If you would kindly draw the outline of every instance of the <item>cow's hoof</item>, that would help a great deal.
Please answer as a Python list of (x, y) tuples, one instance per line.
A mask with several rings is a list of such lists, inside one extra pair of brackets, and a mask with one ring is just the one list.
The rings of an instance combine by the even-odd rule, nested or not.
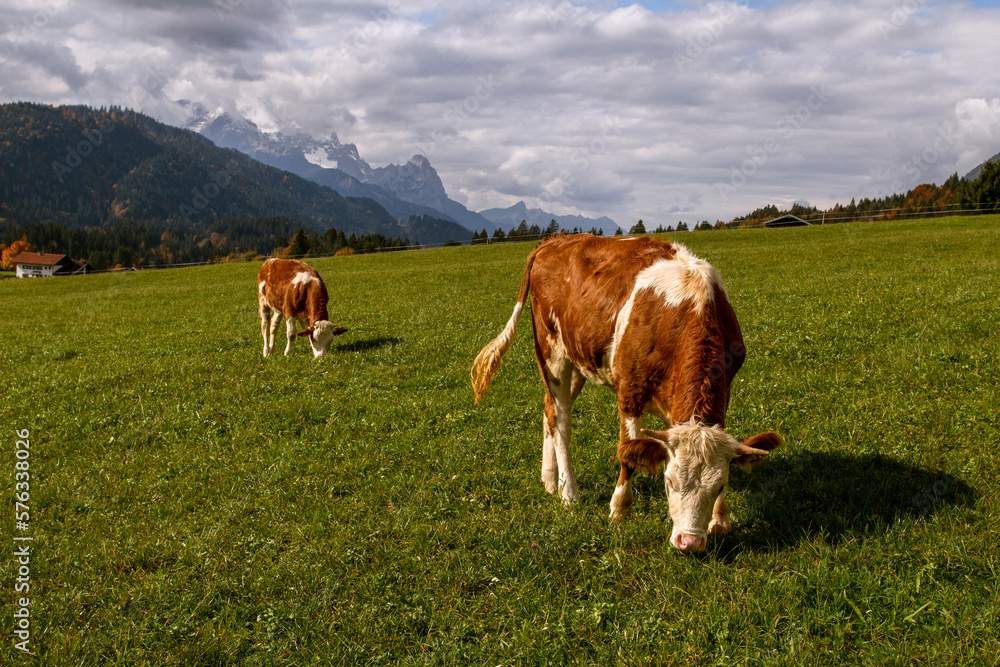
[(713, 519), (708, 528), (708, 534), (715, 536), (724, 536), (730, 534), (732, 531), (732, 525), (730, 521), (726, 521), (720, 522)]
[(631, 509), (622, 509), (620, 510), (616, 510), (612, 512), (609, 518), (610, 522), (614, 524), (619, 524), (624, 522), (630, 517), (631, 513)]
[(565, 495), (561, 496), (561, 500), (564, 507), (571, 507), (579, 502), (579, 494), (575, 495)]

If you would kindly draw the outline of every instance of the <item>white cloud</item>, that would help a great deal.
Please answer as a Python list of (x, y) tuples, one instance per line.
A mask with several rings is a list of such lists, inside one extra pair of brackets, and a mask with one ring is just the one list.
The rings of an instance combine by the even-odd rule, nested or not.
[[(508, 205), (520, 198), (553, 211), (611, 216), (627, 227), (640, 217), (649, 224), (731, 217), (768, 203), (808, 200), (818, 205), (882, 194), (964, 171), (1000, 150), (999, 10), (954, 3), (924, 2), (908, 14), (897, 1), (790, 0), (765, 4), (728, 2), (651, 4), (509, 0), (406, 0), (286, 3), (267, 0), (68, 2), (30, 4), (0, 0), (0, 100), (129, 105), (175, 124), (187, 113), (174, 103), (182, 98), (244, 114), (268, 130), (299, 130), (322, 136), (334, 131), (374, 165), (405, 162), (415, 152), (429, 156), (451, 195), (477, 208)], [(808, 106), (817, 86), (827, 91), (825, 102)], [(944, 131), (954, 137), (949, 144), (935, 139)]]

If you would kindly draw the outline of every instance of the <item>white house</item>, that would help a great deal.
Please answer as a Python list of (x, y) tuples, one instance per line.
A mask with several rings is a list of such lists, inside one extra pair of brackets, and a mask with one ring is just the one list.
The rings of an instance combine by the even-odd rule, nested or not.
[(84, 261), (75, 261), (65, 255), (48, 253), (20, 252), (12, 261), (16, 269), (16, 277), (20, 278), (31, 277), (50, 277), (56, 275), (69, 275), (86, 273), (90, 266)]

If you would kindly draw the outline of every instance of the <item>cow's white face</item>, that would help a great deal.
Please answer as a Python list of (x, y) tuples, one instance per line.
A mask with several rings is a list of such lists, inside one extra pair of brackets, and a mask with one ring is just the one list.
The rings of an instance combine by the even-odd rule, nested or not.
[(688, 450), (668, 450), (668, 463), (664, 470), (664, 481), (669, 503), (669, 511), (673, 525), (670, 543), (683, 552), (704, 551), (707, 543), (708, 527), (712, 518), (713, 509), (718, 498), (724, 491), (729, 479), (729, 458), (723, 455), (714, 457), (709, 461), (697, 460)]
[(735, 458), (738, 442), (721, 428), (687, 423), (674, 426), (666, 434), (667, 464), (664, 470), (664, 479), (673, 526), (670, 543), (684, 553), (704, 551), (707, 544), (708, 529), (716, 502), (728, 483), (730, 462)]
[(666, 465), (664, 469), (664, 479), (673, 526), (670, 543), (684, 553), (702, 552), (706, 549), (708, 533), (716, 503), (729, 483), (729, 467), (733, 462), (748, 472), (760, 462), (772, 450), (780, 445), (780, 438), (774, 433), (761, 434), (740, 442), (720, 427), (692, 422), (677, 424), (665, 432), (643, 431), (663, 444), (666, 451)]
[(334, 337), (347, 331), (347, 329), (338, 327), (326, 320), (319, 320), (312, 326), (297, 335), (304, 336), (308, 335), (310, 344), (315, 358), (323, 357), (328, 351), (331, 343)]

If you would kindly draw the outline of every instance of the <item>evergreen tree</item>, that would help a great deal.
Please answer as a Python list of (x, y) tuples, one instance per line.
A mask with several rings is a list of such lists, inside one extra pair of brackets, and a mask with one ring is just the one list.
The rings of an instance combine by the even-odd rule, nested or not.
[(977, 209), (984, 213), (1000, 213), (1000, 161), (988, 161), (983, 166), (977, 178), (967, 186), (964, 200), (965, 208)]
[[(555, 219), (552, 219), (549, 224), (544, 231), (543, 234), (546, 237), (552, 236), (558, 234), (560, 227)], [(575, 228), (574, 231), (575, 234)]]
[(87, 260), (88, 264), (96, 271), (105, 271), (108, 267), (108, 258), (105, 252), (98, 249), (90, 254)]
[(506, 236), (505, 232), (499, 226), (494, 232), (492, 236), (492, 242), (502, 242), (505, 240)]
[(643, 221), (640, 219), (629, 231), (629, 235), (638, 235), (645, 234), (646, 230)]
[(512, 230), (511, 231), (508, 236), (509, 239), (519, 241), (527, 240), (529, 233), (529, 229), (526, 220), (522, 220), (519, 225)]
[(291, 243), (288, 249), (287, 256), (293, 258), (301, 258), (308, 254), (312, 246), (312, 243), (301, 226), (293, 238)]
[(113, 262), (113, 266), (129, 267), (133, 265), (132, 254), (130, 249), (125, 246), (118, 246), (115, 251)]
[(615, 233), (614, 236), (622, 236), (623, 234), (623, 232), (621, 228), (617, 228)]

